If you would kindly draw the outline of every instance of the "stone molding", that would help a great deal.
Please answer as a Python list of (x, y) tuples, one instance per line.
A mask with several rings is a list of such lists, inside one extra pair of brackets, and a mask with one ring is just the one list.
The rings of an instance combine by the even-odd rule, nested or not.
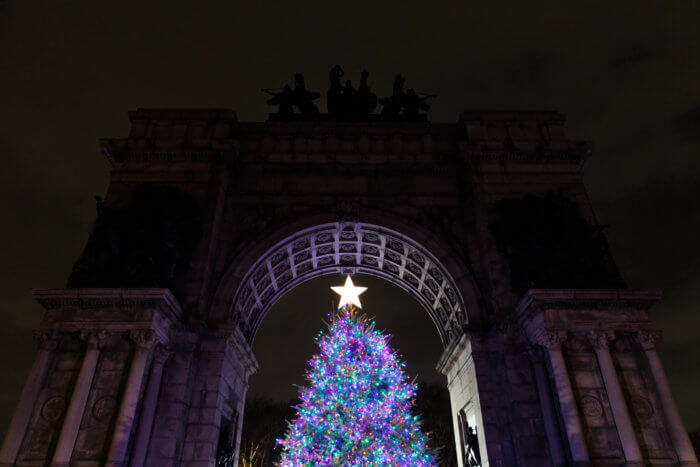
[(33, 289), (33, 296), (47, 311), (42, 324), (42, 330), (52, 330), (70, 332), (95, 332), (99, 331), (116, 332), (128, 332), (136, 330), (151, 331), (156, 334), (159, 341), (166, 342), (171, 328), (179, 323), (182, 312), (181, 307), (169, 289), (159, 288), (154, 289), (98, 288), (77, 288), (75, 289)]
[(466, 352), (467, 354), (478, 353), (484, 351), (492, 351), (496, 349), (487, 350), (489, 343), (489, 338), (494, 334), (487, 334), (483, 332), (466, 329), (448, 345), (447, 345), (435, 367), (437, 371), (447, 376), (451, 370), (453, 365), (457, 362), (462, 354)]
[(661, 298), (661, 290), (592, 290), (570, 289), (531, 289), (525, 294), (516, 308), (511, 318), (526, 335), (531, 343), (538, 343), (541, 333), (560, 331), (606, 333), (611, 331), (634, 332), (643, 329), (651, 330), (652, 326), (648, 313), (649, 308)]
[(345, 122), (319, 118), (310, 125), (308, 120), (296, 121), (238, 122), (235, 113), (228, 109), (140, 109), (130, 112), (131, 130), (127, 138), (104, 139), (100, 141), (102, 151), (112, 165), (123, 163), (161, 162), (166, 163), (179, 162), (204, 163), (202, 170), (210, 163), (241, 156), (240, 160), (252, 163), (356, 164), (361, 163), (403, 166), (418, 163), (433, 164), (439, 161), (448, 162), (447, 154), (459, 154), (463, 158), (481, 165), (491, 163), (566, 164), (579, 171), (592, 152), (591, 142), (567, 140), (563, 129), (565, 118), (562, 113), (545, 111), (463, 111), (457, 123), (445, 123), (384, 121)]
[(227, 346), (239, 360), (246, 370), (248, 376), (252, 375), (259, 369), (259, 365), (253, 353), (251, 348), (240, 329), (236, 326), (233, 326), (226, 334), (226, 340)]
[(467, 334), (465, 333), (458, 338), (453, 340), (445, 349), (435, 367), (437, 371), (446, 376), (447, 376), (453, 366), (461, 354), (468, 351), (471, 352), (471, 350)]

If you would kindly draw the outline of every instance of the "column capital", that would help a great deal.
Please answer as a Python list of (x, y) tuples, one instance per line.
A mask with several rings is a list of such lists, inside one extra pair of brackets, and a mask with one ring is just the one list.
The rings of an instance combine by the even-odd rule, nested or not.
[(87, 350), (100, 349), (104, 347), (109, 336), (108, 332), (104, 330), (98, 331), (81, 331), (79, 335), (80, 339), (86, 342)]
[(552, 331), (548, 330), (544, 330), (536, 336), (535, 340), (537, 344), (550, 350), (560, 349), (561, 345), (567, 340), (567, 331), (563, 330), (556, 330)]
[(152, 330), (131, 330), (129, 334), (130, 339), (135, 345), (139, 349), (150, 351), (153, 349), (158, 342), (157, 334)]
[(172, 356), (173, 352), (169, 346), (163, 345), (157, 345), (154, 351), (153, 357), (154, 361), (160, 364), (163, 364)]
[(586, 337), (592, 347), (596, 350), (601, 350), (608, 349), (611, 342), (615, 339), (615, 335), (614, 331), (610, 330), (595, 330), (593, 331), (589, 331), (586, 333)]
[(530, 361), (534, 363), (543, 362), (545, 355), (543, 354), (544, 350), (543, 351), (543, 346), (537, 345), (532, 345), (528, 344), (526, 347), (526, 353)]
[(644, 350), (651, 350), (656, 348), (656, 344), (661, 340), (662, 334), (661, 330), (641, 330), (634, 333), (635, 340), (639, 343)]
[(38, 348), (42, 350), (46, 350), (53, 351), (57, 347), (58, 341), (58, 333), (53, 330), (38, 329), (32, 331), (34, 339)]

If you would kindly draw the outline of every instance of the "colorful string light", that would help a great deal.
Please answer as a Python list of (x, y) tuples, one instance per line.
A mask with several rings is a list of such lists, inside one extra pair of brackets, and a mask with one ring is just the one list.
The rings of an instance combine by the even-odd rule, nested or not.
[(421, 430), (421, 417), (412, 415), (410, 409), (416, 395), (417, 384), (408, 382), (404, 373), (405, 365), (387, 343), (389, 337), (374, 329), (374, 322), (364, 316), (351, 304), (345, 304), (333, 318), (326, 333), (321, 332), (316, 338), (320, 351), (309, 362), (309, 368), (306, 377), (310, 386), (300, 388), (301, 403), (296, 406), (297, 415), (289, 425), (285, 438), (277, 442), (282, 445), (281, 466), (320, 465), (365, 466), (375, 465), (424, 466), (436, 464), (436, 457), (427, 447), (427, 437)]

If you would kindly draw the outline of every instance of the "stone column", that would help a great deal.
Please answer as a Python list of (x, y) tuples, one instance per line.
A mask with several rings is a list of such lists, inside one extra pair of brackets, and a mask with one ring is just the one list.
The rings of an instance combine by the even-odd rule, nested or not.
[(660, 336), (660, 332), (644, 330), (636, 333), (635, 338), (644, 350), (650, 367), (664, 415), (667, 429), (675, 450), (681, 463), (685, 465), (698, 465), (698, 461), (674, 398), (664, 370), (656, 349), (656, 343)]
[(547, 376), (545, 364), (542, 358), (541, 348), (533, 347), (529, 347), (528, 352), (533, 369), (537, 391), (539, 396), (547, 439), (549, 445), (550, 457), (553, 466), (557, 467), (566, 465), (566, 458), (562, 444), (562, 440), (560, 434), (558, 419), (555, 410), (548, 377)]
[(0, 465), (14, 465), (17, 456), (41, 388), (52, 353), (58, 342), (55, 331), (34, 331), (34, 336), (39, 348), (33, 364), (24, 386), (17, 406), (14, 412), (3, 443), (0, 449)]
[(561, 347), (562, 343), (566, 340), (566, 331), (544, 331), (537, 336), (537, 343), (547, 349), (554, 378), (562, 415), (566, 431), (572, 458), (575, 465), (587, 465), (589, 461), (589, 456), (573, 392)]
[(82, 332), (80, 338), (86, 341), (87, 350), (84, 356), (81, 368), (72, 393), (71, 398), (58, 439), (51, 464), (53, 466), (68, 465), (70, 461), (92, 383), (101, 348), (105, 342), (108, 335), (104, 330), (100, 332)]
[(125, 388), (116, 421), (112, 438), (105, 466), (120, 466), (124, 465), (127, 453), (128, 445), (146, 367), (150, 353), (156, 343), (155, 332), (148, 330), (132, 330), (130, 336), (136, 347), (131, 364)]
[(606, 331), (592, 331), (587, 334), (588, 339), (595, 351), (606, 391), (612, 410), (625, 458), (628, 463), (642, 463), (643, 459), (626, 402), (609, 349), (609, 344), (614, 338), (614, 331), (604, 330)]
[(165, 347), (159, 345), (154, 352), (150, 373), (145, 396), (143, 402), (140, 416), (140, 420), (135, 438), (135, 442), (130, 464), (135, 467), (144, 465), (148, 447), (150, 436), (158, 401), (159, 392), (164, 364), (172, 353)]
[(233, 445), (235, 449), (234, 465), (239, 465), (241, 445), (240, 444), (242, 435), (243, 419), (245, 415), (244, 411), (247, 389), (247, 380), (246, 382), (246, 387), (242, 391), (242, 393), (238, 402), (238, 407), (233, 409), (238, 411), (238, 416), (236, 430), (236, 439), (233, 440)]

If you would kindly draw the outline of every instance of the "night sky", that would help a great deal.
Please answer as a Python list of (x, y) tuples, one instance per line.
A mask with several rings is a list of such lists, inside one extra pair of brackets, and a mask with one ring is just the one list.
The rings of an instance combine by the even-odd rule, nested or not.
[[(434, 122), (455, 122), (463, 109), (550, 109), (566, 112), (568, 137), (595, 141), (594, 157), (587, 163), (586, 186), (601, 223), (611, 225), (608, 235), (616, 261), (631, 287), (664, 288), (664, 300), (651, 311), (655, 324), (665, 332), (660, 352), (688, 428), (700, 427), (700, 184), (700, 27), (700, 2), (676, 1), (431, 1), (287, 1), (155, 2), (99, 1), (0, 1), (0, 285), (0, 375), (0, 433), (2, 437), (34, 355), (30, 330), (39, 324), (43, 309), (29, 295), (32, 287), (62, 287), (95, 219), (94, 194), (105, 195), (109, 166), (98, 150), (99, 137), (126, 137), (129, 127), (127, 111), (141, 107), (225, 107), (234, 109), (241, 121), (264, 121), (268, 112), (260, 88), (291, 84), (293, 72), (305, 73), (308, 88), (325, 93), (329, 68), (339, 63), (356, 85), (363, 66), (370, 70), (370, 85), (379, 96), (390, 94), (392, 78), (400, 71), (407, 79), (406, 87), (438, 95), (428, 116)], [(254, 346), (262, 370), (251, 378), (250, 393), (282, 399), (293, 396), (305, 362), (315, 350), (313, 340), (335, 295), (326, 287), (342, 282), (329, 276), (302, 285), (281, 300), (263, 323)], [(429, 382), (440, 377), (433, 369), (442, 348), (427, 316), (407, 294), (375, 279), (358, 277), (356, 283), (370, 286), (362, 305), (377, 318), (379, 327), (397, 336), (392, 342), (409, 363), (409, 373)]]

